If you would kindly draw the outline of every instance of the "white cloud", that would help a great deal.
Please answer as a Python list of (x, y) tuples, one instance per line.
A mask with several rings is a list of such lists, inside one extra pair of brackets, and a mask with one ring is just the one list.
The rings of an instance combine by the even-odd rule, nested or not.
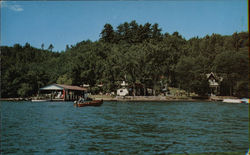
[(7, 8), (13, 11), (18, 12), (23, 11), (24, 10), (21, 5), (14, 4), (16, 3), (14, 2), (8, 2), (8, 3), (5, 1), (1, 1), (0, 5), (1, 3), (1, 8)]

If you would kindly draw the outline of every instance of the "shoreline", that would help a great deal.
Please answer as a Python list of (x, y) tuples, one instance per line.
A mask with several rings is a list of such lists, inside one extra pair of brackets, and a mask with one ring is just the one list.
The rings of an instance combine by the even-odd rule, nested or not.
[[(106, 95), (91, 95), (90, 97), (94, 99), (95, 100), (112, 101), (131, 102), (176, 102), (196, 102), (200, 101), (207, 102), (218, 102), (223, 100), (224, 99), (236, 99), (236, 97), (230, 96), (216, 96), (204, 98), (205, 97), (190, 97), (172, 96), (118, 96), (114, 97)], [(32, 99), (32, 97), (29, 97), (25, 98), (0, 98), (0, 101), (31, 101)], [(68, 101), (64, 101), (62, 102), (66, 102)]]
[(211, 101), (207, 99), (203, 100), (199, 99), (185, 98), (171, 98), (173, 97), (169, 98), (160, 96), (131, 96), (121, 97), (117, 97), (111, 98), (113, 97), (108, 97), (104, 96), (106, 97), (92, 97), (97, 100), (109, 101), (113, 101), (130, 102), (163, 102), (180, 101), (178, 102), (183, 101), (189, 102), (192, 101), (190, 102), (199, 101)]
[(207, 100), (200, 100), (192, 99), (188, 100), (178, 99), (174, 99), (158, 100), (142, 100), (134, 99), (136, 100), (131, 99), (133, 100), (129, 99), (111, 99), (113, 100), (107, 99), (103, 99), (103, 101), (109, 101), (113, 102), (111, 101), (116, 102), (116, 101), (121, 102), (196, 102), (200, 101), (207, 102), (213, 102), (215, 101)]
[[(215, 100), (207, 99), (201, 99), (183, 98), (175, 98), (171, 97), (171, 98), (155, 96), (138, 96), (122, 97), (115, 97), (105, 96), (99, 97), (92, 96), (94, 100), (112, 101), (130, 102), (170, 102), (174, 101), (179, 102), (198, 102), (196, 101), (211, 102)], [(0, 101), (32, 101), (32, 98), (0, 98)], [(64, 102), (69, 102), (67, 101), (61, 101)]]

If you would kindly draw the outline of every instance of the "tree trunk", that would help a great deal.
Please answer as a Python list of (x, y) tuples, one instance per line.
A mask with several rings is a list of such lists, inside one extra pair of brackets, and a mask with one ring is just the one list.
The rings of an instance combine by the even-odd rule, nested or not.
[(146, 85), (144, 83), (143, 85), (144, 93), (143, 91), (145, 97), (146, 95)]
[(153, 85), (153, 96), (156, 96), (156, 83), (155, 85), (156, 82), (154, 80)]
[(135, 83), (133, 83), (133, 96), (135, 96), (135, 91), (136, 93), (135, 87)]

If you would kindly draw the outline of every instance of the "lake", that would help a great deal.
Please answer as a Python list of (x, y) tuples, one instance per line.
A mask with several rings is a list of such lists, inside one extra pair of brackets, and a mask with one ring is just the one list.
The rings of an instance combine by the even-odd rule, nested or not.
[(101, 107), (74, 107), (72, 102), (1, 102), (1, 148), (3, 153), (28, 154), (28, 153), (45, 154), (49, 153), (56, 154), (133, 154), (184, 153), (219, 152), (247, 152), (249, 148), (248, 129), (248, 105), (244, 104), (231, 104), (219, 102), (105, 102)]

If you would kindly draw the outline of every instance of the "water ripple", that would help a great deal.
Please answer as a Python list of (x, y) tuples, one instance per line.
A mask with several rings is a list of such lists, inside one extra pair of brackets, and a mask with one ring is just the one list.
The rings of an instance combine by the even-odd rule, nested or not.
[(106, 102), (100, 107), (88, 107), (78, 108), (74, 107), (72, 102), (43, 102), (39, 103), (25, 102), (1, 102), (2, 124), (1, 132), (2, 150), (4, 154), (37, 154), (106, 154), (157, 154), (178, 153), (221, 152), (246, 152), (249, 146), (248, 139), (248, 105), (240, 104), (226, 104), (218, 102), (211, 103), (207, 102), (163, 102), (159, 103), (155, 102)]

